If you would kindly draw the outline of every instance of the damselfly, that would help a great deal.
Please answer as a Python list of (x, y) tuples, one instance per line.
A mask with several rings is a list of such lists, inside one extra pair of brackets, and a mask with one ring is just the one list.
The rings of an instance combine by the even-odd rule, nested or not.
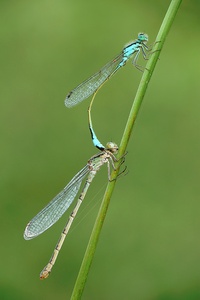
[(109, 142), (104, 150), (90, 158), (86, 166), (79, 171), (72, 179), (62, 191), (44, 208), (28, 223), (25, 229), (24, 236), (25, 239), (28, 240), (38, 236), (45, 231), (60, 219), (60, 218), (65, 212), (71, 204), (76, 196), (80, 188), (82, 181), (87, 174), (87, 178), (85, 183), (76, 205), (74, 209), (70, 215), (68, 221), (61, 234), (60, 238), (48, 263), (45, 267), (40, 274), (40, 278), (43, 279), (48, 277), (56, 260), (63, 243), (81, 204), (84, 199), (88, 189), (97, 172), (101, 167), (102, 165), (107, 164), (108, 168), (108, 178), (110, 175), (110, 167), (115, 168), (114, 164), (117, 160), (115, 156), (118, 150), (118, 147), (115, 143)]
[(65, 100), (65, 104), (68, 108), (76, 105), (93, 94), (113, 75), (122, 67), (123, 67), (133, 54), (135, 54), (133, 61), (134, 66), (138, 68), (137, 62), (140, 51), (142, 51), (142, 54), (145, 60), (147, 57), (145, 50), (150, 50), (146, 44), (148, 41), (148, 35), (143, 33), (139, 33), (137, 39), (133, 42), (125, 47), (119, 55), (115, 57), (112, 61), (108, 63), (98, 72), (80, 84), (68, 94)]

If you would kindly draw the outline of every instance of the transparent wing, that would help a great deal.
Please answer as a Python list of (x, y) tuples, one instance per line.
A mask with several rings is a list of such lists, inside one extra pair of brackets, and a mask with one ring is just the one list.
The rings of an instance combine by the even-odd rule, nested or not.
[(24, 238), (27, 240), (31, 239), (41, 234), (59, 220), (60, 218), (65, 212), (71, 204), (76, 196), (80, 188), (81, 183), (84, 178), (89, 172), (88, 164), (83, 169), (78, 172), (67, 185), (53, 200), (49, 202), (49, 204), (38, 213), (27, 225), (24, 232)]
[(65, 104), (68, 108), (74, 106), (90, 96), (91, 95), (111, 76), (121, 67), (120, 62), (122, 62), (123, 58), (123, 52), (115, 58), (110, 62), (103, 67), (100, 71), (96, 73), (92, 76), (79, 85), (68, 94), (65, 100)]

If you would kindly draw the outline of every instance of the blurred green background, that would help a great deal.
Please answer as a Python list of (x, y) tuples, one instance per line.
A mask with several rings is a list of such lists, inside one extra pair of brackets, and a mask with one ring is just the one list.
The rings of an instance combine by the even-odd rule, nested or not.
[[(118, 54), (126, 43), (137, 37), (138, 32), (146, 32), (149, 36), (149, 45), (153, 43), (170, 2), (157, 0), (113, 1), (72, 0), (66, 1), (19, 1), (0, 1), (0, 33), (1, 43), (0, 52), (1, 68), (0, 108), (1, 152), (1, 205), (0, 230), (1, 244), (0, 299), (50, 299), (69, 299), (107, 182), (107, 171), (105, 166), (97, 175), (90, 189), (80, 212), (66, 241), (51, 275), (46, 281), (39, 281), (39, 273), (48, 261), (67, 218), (67, 214), (52, 228), (36, 239), (29, 241), (23, 240), (23, 231), (28, 221), (55, 196), (97, 151), (92, 144), (87, 124), (87, 110), (89, 100), (70, 110), (64, 106), (65, 95), (73, 88)], [(199, 134), (200, 126), (199, 75), (200, 29), (199, 12), (200, 6), (199, 1), (183, 1), (168, 37), (147, 92), (130, 141), (126, 161), (130, 173), (118, 180), (82, 299), (158, 299), (200, 299), (200, 166), (199, 159), (200, 147)], [(104, 144), (111, 140), (119, 144), (135, 93), (142, 74), (129, 63), (109, 81), (97, 95), (93, 108), (93, 124), (99, 138)], [(140, 58), (140, 65), (146, 62)]]

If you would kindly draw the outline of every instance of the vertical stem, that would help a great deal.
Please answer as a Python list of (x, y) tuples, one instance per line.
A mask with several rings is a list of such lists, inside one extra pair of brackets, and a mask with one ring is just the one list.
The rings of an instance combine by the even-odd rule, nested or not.
[[(161, 26), (159, 32), (157, 36), (155, 45), (151, 56), (147, 64), (138, 88), (127, 122), (121, 142), (120, 146), (119, 157), (124, 154), (132, 131), (133, 126), (141, 105), (150, 80), (157, 62), (159, 56), (167, 35), (172, 25), (172, 24), (182, 0), (172, 0), (169, 7)], [(88, 274), (94, 255), (99, 237), (103, 224), (110, 201), (111, 196), (114, 189), (115, 184), (115, 180), (108, 183), (101, 206), (89, 240), (88, 244), (76, 282), (72, 293), (71, 300), (81, 299), (82, 294), (84, 289)], [(111, 178), (116, 178), (119, 170), (111, 172)]]

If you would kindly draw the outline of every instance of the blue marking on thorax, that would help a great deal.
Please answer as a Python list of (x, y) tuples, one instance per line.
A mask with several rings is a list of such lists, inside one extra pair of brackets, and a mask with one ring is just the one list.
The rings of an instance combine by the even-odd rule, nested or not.
[(123, 49), (123, 56), (122, 60), (119, 64), (117, 68), (118, 69), (126, 64), (127, 61), (131, 56), (132, 55), (136, 52), (138, 52), (140, 49), (141, 43), (137, 42), (135, 43), (133, 43), (127, 46)]
[(127, 61), (128, 57), (129, 59), (131, 55), (140, 50), (141, 43), (135, 42), (137, 43), (133, 43), (129, 45), (123, 49), (123, 53), (124, 59), (125, 57)]

